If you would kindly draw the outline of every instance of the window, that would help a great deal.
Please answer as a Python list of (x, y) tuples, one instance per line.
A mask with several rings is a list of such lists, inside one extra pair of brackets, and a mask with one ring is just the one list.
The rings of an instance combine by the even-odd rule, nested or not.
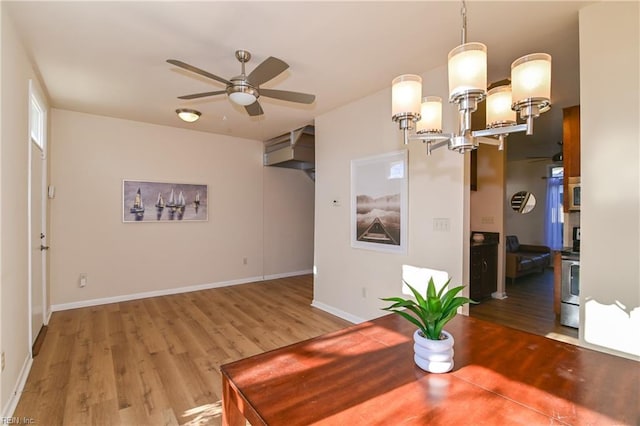
[(30, 85), (30, 98), (29, 100), (30, 104), (29, 117), (30, 137), (31, 141), (37, 145), (40, 149), (44, 151), (45, 135), (45, 111), (42, 104), (39, 100), (31, 84)]
[(546, 245), (555, 250), (563, 248), (563, 223), (564, 219), (563, 210), (563, 175), (564, 171), (563, 167), (551, 166), (547, 178), (547, 193), (545, 219), (545, 235)]

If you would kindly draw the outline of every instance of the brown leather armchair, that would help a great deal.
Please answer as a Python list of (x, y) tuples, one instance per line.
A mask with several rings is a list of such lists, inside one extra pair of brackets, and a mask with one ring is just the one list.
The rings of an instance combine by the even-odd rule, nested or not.
[(511, 279), (513, 284), (516, 278), (532, 272), (543, 272), (546, 267), (550, 266), (551, 258), (551, 251), (548, 246), (520, 244), (516, 235), (506, 236), (505, 242), (506, 244), (506, 267), (505, 276)]

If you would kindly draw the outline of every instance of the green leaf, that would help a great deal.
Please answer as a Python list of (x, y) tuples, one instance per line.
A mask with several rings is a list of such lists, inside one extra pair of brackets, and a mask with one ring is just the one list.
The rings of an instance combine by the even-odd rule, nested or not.
[(449, 278), (445, 284), (441, 287), (437, 295), (438, 298), (442, 298), (442, 293), (448, 286), (450, 284), (451, 278)]
[(426, 308), (426, 302), (423, 296), (413, 287), (405, 281), (403, 279), (403, 281), (411, 291), (416, 299), (418, 303), (421, 307)]
[(401, 316), (415, 325), (426, 334), (426, 331), (424, 325), (419, 321), (417, 319), (403, 311), (391, 311)]
[(464, 288), (464, 286), (459, 286), (449, 289), (447, 292), (442, 298), (442, 300), (443, 304), (447, 304), (452, 298)]
[(427, 298), (431, 299), (432, 298), (438, 298), (440, 297), (436, 294), (434, 281), (432, 276), (429, 280), (427, 288)]

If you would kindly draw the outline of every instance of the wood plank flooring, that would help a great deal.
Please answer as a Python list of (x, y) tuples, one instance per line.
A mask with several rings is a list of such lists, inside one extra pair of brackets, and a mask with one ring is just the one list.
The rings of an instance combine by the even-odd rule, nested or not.
[(552, 269), (548, 269), (541, 273), (536, 273), (521, 277), (512, 284), (511, 280), (507, 280), (506, 288), (507, 298), (502, 300), (490, 299), (483, 301), (477, 305), (470, 305), (470, 316), (562, 341), (578, 345), (578, 330), (560, 325), (555, 316), (553, 309), (553, 286), (554, 278)]
[[(14, 416), (31, 418), (40, 425), (221, 425), (221, 380), (219, 368), (222, 364), (346, 327), (349, 323), (310, 306), (313, 291), (311, 275), (269, 281), (59, 312), (52, 314), (46, 338), (34, 363)], [(548, 271), (518, 279), (515, 284), (507, 284), (508, 299), (502, 300), (491, 299), (471, 307), (471, 316), (572, 343), (577, 343), (577, 330), (557, 325), (552, 305), (553, 273)]]
[(221, 425), (221, 381), (219, 365), (346, 327), (349, 323), (310, 306), (312, 298), (312, 277), (308, 275), (263, 282), (58, 312), (52, 315), (45, 341), (34, 363), (14, 416), (30, 418), (41, 425)]

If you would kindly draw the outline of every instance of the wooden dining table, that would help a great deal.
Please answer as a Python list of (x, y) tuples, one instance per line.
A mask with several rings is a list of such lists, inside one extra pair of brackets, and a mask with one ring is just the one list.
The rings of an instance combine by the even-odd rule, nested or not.
[(544, 425), (555, 424), (580, 425), (640, 425), (640, 362), (588, 349), (469, 317), (458, 315), (444, 328), (454, 336), (454, 368), (450, 373), (434, 374), (423, 371), (413, 363), (413, 326), (395, 314), (383, 317), (222, 366), (224, 425), (245, 425), (245, 419), (255, 426), (262, 425)]

